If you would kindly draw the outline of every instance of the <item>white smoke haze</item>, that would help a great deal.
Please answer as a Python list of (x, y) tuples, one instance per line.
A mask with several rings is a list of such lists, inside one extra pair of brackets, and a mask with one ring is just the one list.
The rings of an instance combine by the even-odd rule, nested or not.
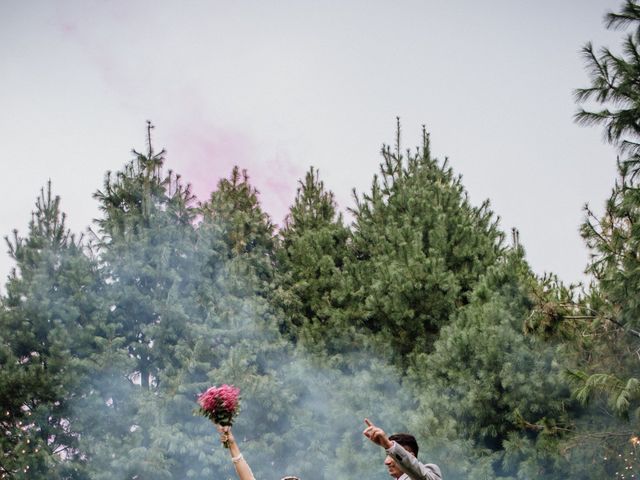
[[(390, 432), (408, 430), (407, 414), (417, 403), (402, 387), (397, 371), (369, 352), (342, 352), (340, 368), (332, 368), (284, 341), (275, 327), (277, 320), (271, 307), (262, 298), (237, 296), (248, 293), (228, 279), (225, 270), (213, 282), (219, 289), (211, 304), (200, 308), (200, 317), (191, 318), (186, 331), (181, 332), (187, 342), (175, 348), (182, 365), (161, 369), (147, 391), (141, 388), (140, 371), (132, 370), (135, 360), (118, 348), (114, 349), (100, 376), (91, 378), (87, 390), (75, 403), (74, 417), (90, 427), (91, 433), (78, 432), (81, 449), (86, 449), (88, 461), (104, 473), (94, 478), (131, 478), (131, 457), (138, 457), (132, 468), (144, 468), (145, 462), (154, 462), (158, 470), (165, 462), (167, 479), (172, 457), (189, 456), (188, 468), (184, 473), (192, 479), (235, 478), (228, 453), (220, 446), (215, 428), (205, 417), (194, 416), (195, 396), (212, 384), (230, 383), (242, 388), (241, 412), (234, 427), (236, 437), (257, 478), (279, 479), (286, 474), (294, 474), (305, 480), (362, 476), (381, 480), (387, 478), (381, 449), (363, 438), (364, 418), (368, 417)], [(199, 295), (191, 289), (199, 282), (185, 282), (180, 289), (179, 298), (194, 299)], [(118, 278), (122, 285), (128, 279)], [(200, 270), (191, 265), (193, 273)]]
[[(215, 429), (205, 417), (194, 416), (197, 395), (213, 384), (230, 383), (242, 388), (242, 409), (233, 430), (257, 479), (279, 479), (285, 475), (297, 475), (303, 480), (366, 478), (374, 480), (388, 479), (382, 450), (362, 437), (365, 416), (390, 433), (403, 431), (415, 434), (421, 447), (420, 460), (439, 464), (447, 480), (471, 478), (463, 472), (473, 472), (473, 478), (492, 478), (496, 457), (482, 454), (468, 438), (434, 436), (433, 424), (456, 421), (455, 416), (447, 416), (420, 397), (421, 389), (402, 377), (383, 355), (370, 348), (341, 352), (333, 361), (314, 355), (286, 341), (278, 332), (279, 312), (254, 291), (255, 280), (233, 261), (216, 263), (212, 271), (207, 248), (218, 240), (205, 235), (195, 255), (188, 254), (186, 263), (168, 273), (176, 280), (157, 302), (158, 316), (148, 332), (159, 336), (144, 339), (151, 351), (170, 347), (171, 358), (149, 374), (149, 391), (143, 389), (136, 358), (125, 347), (118, 325), (106, 321), (111, 314), (126, 318), (138, 315), (135, 302), (129, 312), (124, 303), (114, 304), (108, 296), (101, 312), (94, 313), (102, 325), (100, 355), (83, 364), (86, 358), (74, 357), (86, 375), (74, 396), (70, 418), (63, 420), (79, 441), (78, 450), (98, 480), (144, 478), (135, 472), (146, 472), (152, 464), (155, 478), (233, 479), (235, 475), (228, 453), (219, 443)], [(121, 269), (117, 281), (104, 282), (106, 289), (135, 284), (140, 272)], [(439, 404), (457, 405), (461, 394), (444, 388), (436, 392)], [(585, 411), (585, 418), (610, 423), (612, 430), (621, 430), (625, 424), (603, 415), (589, 417), (593, 410)], [(552, 365), (556, 357), (551, 347), (539, 347), (538, 360)], [(555, 470), (540, 458), (531, 460), (533, 469)], [(157, 330), (173, 321), (178, 330)], [(511, 358), (512, 368), (530, 360)], [(610, 452), (602, 452), (603, 462)], [(178, 471), (174, 464), (184, 464)], [(149, 252), (140, 251), (143, 259)]]
[[(141, 236), (110, 253), (108, 245), (96, 253), (102, 277), (93, 296), (104, 301), (92, 316), (93, 352), (74, 352), (79, 345), (68, 345), (80, 381), (69, 402), (71, 414), (62, 421), (79, 445), (70, 450), (87, 463), (94, 479), (175, 478), (235, 478), (228, 452), (220, 446), (215, 428), (205, 418), (194, 415), (197, 395), (210, 386), (225, 383), (237, 385), (242, 391), (242, 410), (233, 430), (258, 480), (294, 475), (304, 480), (367, 478), (374, 480), (388, 479), (382, 450), (362, 437), (365, 416), (390, 433), (403, 431), (415, 434), (421, 447), (420, 460), (440, 465), (446, 479), (493, 478), (498, 463), (504, 480), (529, 462), (529, 471), (553, 480), (555, 468), (542, 457), (529, 458), (477, 447), (462, 428), (456, 433), (455, 423), (464, 421), (466, 411), (450, 411), (461, 406), (466, 394), (474, 394), (473, 364), (460, 362), (459, 370), (470, 372), (468, 385), (449, 386), (441, 377), (439, 388), (423, 389), (421, 383), (434, 381), (428, 372), (438, 350), (424, 355), (423, 378), (406, 378), (374, 347), (344, 351), (329, 360), (290, 343), (278, 330), (282, 313), (268, 302), (253, 267), (260, 266), (261, 256), (233, 257), (225, 244), (225, 226), (213, 223), (175, 225), (166, 223), (167, 209), (159, 208), (159, 213)], [(495, 366), (523, 377), (533, 362), (531, 350), (528, 357), (500, 357), (510, 361)], [(481, 309), (487, 318), (498, 318), (511, 309), (498, 293), (499, 302)], [(496, 330), (480, 330), (468, 347), (468, 351), (491, 335), (501, 335), (500, 324), (487, 324)], [(534, 360), (552, 365), (556, 357), (551, 347), (540, 346)], [(508, 442), (532, 446), (532, 437), (509, 437)], [(506, 353), (512, 351), (511, 338), (506, 335), (501, 346)], [(518, 330), (523, 318), (507, 318)], [(71, 309), (75, 298), (70, 296), (62, 301)], [(539, 395), (549, 386), (541, 381)], [(622, 425), (611, 419), (612, 430)], [(585, 470), (591, 459), (585, 455)], [(608, 421), (604, 414), (597, 421)], [(54, 337), (62, 331), (52, 329)], [(50, 303), (61, 302), (54, 296)], [(459, 357), (468, 357), (467, 349)]]

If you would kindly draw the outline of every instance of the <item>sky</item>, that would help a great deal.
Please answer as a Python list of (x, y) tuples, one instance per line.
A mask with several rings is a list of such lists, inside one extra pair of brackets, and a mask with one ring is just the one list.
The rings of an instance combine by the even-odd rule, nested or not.
[[(38, 193), (50, 178), (72, 232), (83, 233), (100, 214), (92, 194), (102, 187), (105, 172), (119, 170), (132, 158), (131, 149), (145, 150), (146, 120), (154, 122), (153, 146), (167, 149), (165, 168), (181, 174), (201, 200), (206, 200), (220, 178), (228, 176), (234, 164), (248, 171), (251, 183), (259, 189), (262, 206), (279, 225), (295, 196), (297, 182), (311, 166), (317, 168), (326, 187), (334, 192), (341, 212), (354, 205), (351, 190), (366, 193), (378, 168), (382, 143), (394, 144), (396, 117), (401, 119), (403, 148), (419, 146), (423, 124), (431, 134), (432, 152), (459, 173), (474, 205), (489, 199), (504, 232), (517, 228), (529, 262), (535, 273), (555, 272), (564, 282), (582, 281), (589, 255), (579, 234), (585, 204), (600, 212), (616, 178), (616, 150), (603, 142), (600, 128), (576, 126), (573, 89), (589, 85), (580, 50), (587, 41), (616, 50), (622, 34), (604, 29), (603, 14), (621, 4), (610, 0), (464, 0), (220, 1), (216, 0), (152, 1), (46, 1), (0, 0), (0, 235), (10, 235), (15, 228), (24, 236)], [(0, 257), (2, 286), (13, 264), (4, 247)]]

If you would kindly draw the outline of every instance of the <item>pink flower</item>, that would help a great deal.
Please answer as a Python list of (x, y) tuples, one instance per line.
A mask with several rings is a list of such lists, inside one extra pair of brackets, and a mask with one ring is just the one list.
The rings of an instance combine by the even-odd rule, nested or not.
[(200, 406), (200, 413), (219, 425), (226, 426), (232, 425), (234, 417), (238, 414), (240, 397), (240, 390), (236, 387), (224, 384), (219, 387), (211, 387), (199, 396), (197, 401)]

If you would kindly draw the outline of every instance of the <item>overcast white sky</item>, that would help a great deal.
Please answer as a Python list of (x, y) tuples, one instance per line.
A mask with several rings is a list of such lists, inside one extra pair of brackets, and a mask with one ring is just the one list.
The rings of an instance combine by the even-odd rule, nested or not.
[[(155, 145), (168, 151), (166, 167), (182, 174), (200, 198), (206, 198), (221, 176), (227, 176), (234, 164), (247, 169), (267, 211), (280, 223), (295, 195), (296, 181), (312, 165), (318, 168), (326, 186), (336, 194), (341, 210), (352, 205), (351, 190), (366, 191), (378, 168), (381, 143), (393, 143), (396, 115), (402, 118), (404, 147), (419, 145), (422, 123), (431, 133), (433, 152), (440, 158), (447, 156), (477, 205), (489, 198), (505, 232), (516, 226), (535, 272), (556, 272), (565, 282), (580, 280), (589, 256), (577, 231), (587, 202), (599, 211), (615, 179), (615, 150), (602, 142), (600, 129), (575, 126), (572, 90), (588, 83), (579, 51), (586, 41), (617, 47), (622, 34), (604, 31), (603, 13), (621, 4), (610, 0), (310, 1), (95, 1), (44, 1), (0, 0), (0, 158), (1, 174), (0, 234), (7, 235), (16, 227), (24, 235), (39, 190), (50, 178), (73, 231), (82, 233), (99, 213), (91, 194), (101, 186), (106, 170), (119, 170), (131, 158), (130, 148), (145, 149), (145, 120), (155, 123)], [(1, 284), (12, 266), (7, 254), (0, 254)]]

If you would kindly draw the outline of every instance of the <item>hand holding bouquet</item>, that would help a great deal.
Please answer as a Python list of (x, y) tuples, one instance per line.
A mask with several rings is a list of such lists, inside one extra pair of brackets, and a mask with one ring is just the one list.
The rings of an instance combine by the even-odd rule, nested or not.
[[(240, 391), (237, 387), (224, 384), (219, 387), (211, 387), (199, 396), (197, 401), (200, 406), (199, 413), (208, 418), (217, 425), (224, 427), (228, 427), (232, 425), (235, 418), (239, 411)], [(228, 448), (228, 445), (225, 441), (224, 445)]]

